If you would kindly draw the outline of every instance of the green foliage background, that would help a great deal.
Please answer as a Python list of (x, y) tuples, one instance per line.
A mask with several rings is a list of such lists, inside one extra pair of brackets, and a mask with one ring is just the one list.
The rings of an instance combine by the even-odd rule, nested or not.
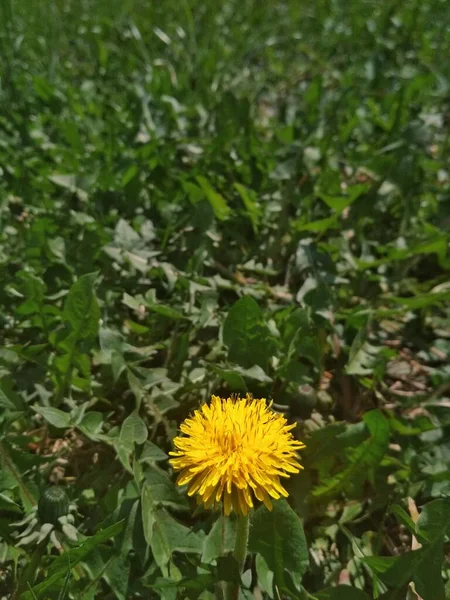
[[(235, 524), (196, 507), (175, 484), (166, 457), (180, 421), (212, 394), (250, 393), (275, 400), (275, 408), (298, 422), (296, 433), (308, 446), (301, 456), (306, 470), (289, 481), (289, 502), (277, 502), (273, 514), (259, 507), (253, 516), (248, 559), (241, 584), (241, 597), (346, 600), (418, 598), (433, 600), (449, 599), (450, 329), (449, 239), (450, 205), (449, 149), (450, 11), (447, 1), (342, 1), (166, 0), (159, 2), (58, 0), (50, 3), (0, 1), (0, 324), (0, 596), (13, 599), (212, 598), (217, 581), (236, 581), (236, 566), (230, 558)], [(55, 526), (41, 522), (36, 513), (37, 500), (50, 484), (62, 485), (72, 505)]]

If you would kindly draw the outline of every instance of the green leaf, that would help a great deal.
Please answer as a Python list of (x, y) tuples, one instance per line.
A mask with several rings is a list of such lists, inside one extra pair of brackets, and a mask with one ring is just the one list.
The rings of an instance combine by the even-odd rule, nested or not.
[(269, 377), (259, 365), (255, 365), (247, 369), (239, 366), (233, 367), (232, 372), (239, 374), (246, 378), (263, 383), (270, 383), (273, 381), (271, 377)]
[(361, 196), (361, 195), (368, 190), (368, 186), (364, 184), (357, 184), (350, 187), (347, 191), (346, 195), (334, 196), (321, 192), (317, 192), (318, 197), (322, 199), (327, 205), (334, 210), (339, 214), (348, 206)]
[(259, 365), (265, 371), (273, 349), (273, 340), (264, 320), (262, 310), (254, 299), (249, 296), (244, 296), (233, 305), (226, 318), (223, 327), (223, 340), (228, 349), (228, 355), (229, 359), (245, 368), (249, 368), (255, 365)]
[(149, 465), (145, 467), (145, 480), (143, 488), (145, 488), (147, 499), (147, 506), (154, 508), (158, 505), (162, 505), (183, 510), (187, 509), (189, 505), (185, 494), (181, 494), (176, 486), (165, 472), (155, 467)]
[(78, 428), (90, 439), (96, 441), (99, 439), (98, 436), (101, 432), (104, 421), (104, 417), (103, 413), (96, 411), (88, 411), (83, 417), (82, 421), (78, 424)]
[(17, 308), (17, 314), (24, 315), (28, 315), (40, 312), (42, 317), (42, 307), (44, 300), (46, 290), (46, 286), (42, 280), (31, 273), (23, 271), (18, 274), (18, 277), (21, 281), (21, 291), (25, 299), (23, 303)]
[(100, 311), (94, 291), (94, 285), (97, 277), (97, 273), (92, 273), (81, 276), (73, 285), (70, 290), (65, 303), (63, 313), (63, 319), (71, 325), (73, 336), (73, 342), (82, 340), (86, 343), (91, 343), (96, 339), (99, 329)]
[(298, 578), (302, 576), (308, 568), (309, 564), (308, 550), (301, 520), (290, 507), (286, 500), (282, 499), (274, 502), (272, 511), (261, 505), (255, 512), (250, 530), (249, 551), (261, 554), (270, 570), (274, 572), (274, 584), (280, 587), (285, 587), (285, 570)]
[(239, 585), (241, 582), (241, 576), (239, 566), (236, 560), (233, 556), (221, 556), (217, 558), (216, 580), (219, 581), (231, 582)]
[[(344, 423), (332, 423), (327, 426), (317, 430), (312, 433), (307, 446), (306, 450), (304, 450), (303, 459), (304, 464), (309, 468), (317, 468), (329, 457), (335, 455), (341, 448), (338, 444), (341, 435), (347, 431)], [(364, 431), (362, 435), (358, 440), (358, 444), (367, 437)]]
[(295, 226), (298, 231), (309, 231), (318, 233), (323, 232), (329, 229), (338, 227), (338, 215), (333, 215), (333, 216), (314, 221), (311, 221), (306, 223), (302, 222), (297, 222)]
[(140, 236), (127, 221), (121, 218), (117, 223), (114, 233), (114, 240), (116, 244), (122, 248), (132, 250), (141, 239)]
[[(407, 260), (414, 256), (432, 254), (437, 254), (441, 262), (445, 264), (445, 258), (447, 250), (448, 240), (446, 234), (442, 235), (440, 231), (433, 228), (431, 235), (431, 241), (427, 241), (406, 247), (402, 248), (391, 248), (386, 257), (369, 261), (355, 259), (355, 263), (358, 268), (363, 270), (380, 266), (385, 264), (389, 264), (395, 261), (403, 260)], [(426, 297), (436, 295), (432, 293), (419, 294), (426, 306), (432, 298)], [(414, 297), (412, 298), (399, 298), (398, 301), (403, 304), (405, 300), (414, 302)], [(440, 293), (444, 294), (443, 300), (448, 294), (448, 290)]]
[(352, 502), (345, 505), (341, 515), (339, 519), (339, 524), (341, 525), (352, 522), (356, 517), (360, 515), (363, 509), (363, 505), (358, 502)]
[(15, 392), (11, 389), (11, 384), (6, 379), (0, 382), (0, 408), (7, 409), (13, 411), (23, 411), (26, 405), (20, 395)]
[(202, 561), (206, 563), (209, 563), (216, 558), (233, 550), (236, 536), (236, 519), (232, 517), (228, 518), (220, 515), (219, 517), (212, 526), (211, 530), (204, 540), (203, 546)]
[(391, 428), (397, 433), (403, 436), (416, 436), (426, 431), (430, 431), (436, 428), (431, 419), (424, 415), (418, 415), (409, 425), (407, 420), (396, 417), (393, 415), (389, 415), (389, 420)]
[(376, 347), (370, 344), (367, 340), (367, 329), (361, 329), (355, 337), (349, 352), (349, 358), (345, 370), (348, 375), (367, 375), (372, 374), (374, 365), (375, 365), (377, 359), (377, 355), (380, 351), (382, 347)]
[(126, 600), (129, 596), (127, 595), (131, 565), (127, 555), (120, 553), (120, 554), (113, 556), (104, 570), (103, 577), (114, 593), (118, 600)]
[(156, 313), (173, 320), (177, 320), (186, 319), (186, 317), (180, 311), (173, 308), (167, 305), (146, 303), (146, 305), (150, 311)]
[(264, 371), (260, 366), (256, 365), (247, 369), (244, 368), (237, 365), (230, 366), (229, 368), (221, 368), (215, 365), (210, 365), (213, 371), (219, 375), (228, 385), (231, 391), (236, 392), (246, 392), (248, 388), (244, 378), (263, 383), (271, 383), (272, 379)]
[(400, 505), (395, 504), (390, 506), (390, 509), (393, 514), (395, 514), (399, 521), (401, 523), (408, 529), (410, 533), (415, 534), (416, 532), (416, 526), (414, 522), (409, 515)]
[(406, 306), (407, 307), (412, 310), (416, 310), (430, 306), (439, 305), (450, 300), (450, 290), (444, 290), (446, 291), (423, 293), (425, 294), (420, 294), (410, 297), (404, 297), (390, 296), (389, 301)]
[(370, 433), (370, 437), (356, 447), (352, 449), (349, 455), (350, 464), (336, 475), (320, 486), (314, 489), (312, 493), (314, 497), (330, 496), (345, 491), (353, 496), (356, 493), (375, 467), (381, 462), (387, 450), (389, 442), (389, 423), (380, 410), (376, 409), (365, 413), (363, 419)]
[(146, 441), (148, 434), (147, 428), (144, 422), (141, 418), (136, 410), (126, 418), (122, 425), (118, 439), (116, 439), (114, 444), (118, 457), (122, 464), (128, 472), (133, 473), (130, 461), (130, 454), (135, 451), (135, 444), (141, 445)]
[(230, 213), (230, 209), (222, 195), (217, 192), (211, 185), (208, 180), (204, 177), (199, 175), (196, 178), (207, 199), (210, 204), (217, 219), (222, 220), (226, 219)]
[(73, 285), (70, 290), (65, 303), (63, 313), (63, 319), (69, 326), (69, 331), (64, 339), (57, 344), (57, 348), (62, 354), (57, 355), (53, 361), (56, 383), (56, 404), (60, 403), (67, 389), (73, 382), (73, 371), (76, 367), (83, 376), (78, 378), (78, 386), (82, 385), (83, 391), (88, 390), (90, 385), (90, 359), (86, 352), (94, 343), (98, 334), (100, 315), (100, 311), (94, 291), (94, 283), (98, 274), (92, 273), (80, 277)]
[(424, 600), (445, 600), (444, 586), (441, 574), (441, 566), (443, 562), (443, 553), (441, 541), (438, 542), (400, 556), (392, 557), (366, 557), (361, 559), (372, 569), (383, 583), (393, 588), (401, 588), (412, 580), (415, 584), (417, 592)]
[(244, 378), (238, 373), (233, 369), (224, 369), (219, 367), (215, 365), (211, 365), (211, 369), (222, 379), (226, 382), (231, 392), (247, 392), (247, 387)]
[(144, 445), (142, 451), (139, 456), (139, 460), (141, 463), (145, 463), (152, 464), (150, 463), (166, 460), (168, 457), (166, 453), (161, 450), (158, 446), (151, 441), (147, 440)]
[(150, 546), (152, 541), (153, 535), (154, 513), (154, 499), (151, 488), (148, 484), (144, 482), (141, 492), (141, 502), (142, 516), (144, 535), (146, 541)]
[[(0, 440), (0, 482), (4, 484), (5, 480), (9, 482), (2, 489), (11, 489), (14, 487), (18, 487), (22, 503), (27, 513), (37, 504), (35, 496), (35, 490), (32, 489), (29, 483), (26, 484), (20, 474), (26, 471), (42, 462), (42, 457), (38, 457), (32, 456), (28, 453), (24, 453), (14, 448), (5, 440)], [(15, 481), (16, 486), (11, 482)]]
[(315, 593), (314, 596), (318, 600), (370, 600), (370, 597), (366, 593), (359, 589), (352, 587), (349, 585), (338, 585), (338, 586), (325, 589)]
[(266, 562), (261, 554), (257, 554), (255, 561), (256, 573), (257, 571), (258, 584), (269, 597), (272, 598), (274, 597), (273, 590), (273, 572), (269, 568)]
[(124, 527), (125, 521), (123, 520), (105, 529), (100, 531), (95, 535), (86, 539), (79, 547), (70, 550), (57, 557), (50, 566), (46, 579), (41, 583), (33, 587), (31, 592), (26, 592), (21, 595), (21, 600), (32, 600), (34, 594), (39, 598), (43, 598), (46, 591), (50, 589), (59, 581), (66, 577), (69, 566), (73, 568), (79, 563), (87, 558), (91, 552), (101, 544), (109, 539), (118, 535)]
[(5, 494), (4, 493), (0, 493), (0, 510), (5, 511), (21, 513), (23, 511), (22, 510), (18, 504), (11, 499)]
[(235, 183), (234, 185), (240, 196), (246, 209), (249, 218), (252, 224), (253, 230), (257, 234), (261, 215), (261, 210), (257, 202), (256, 193), (252, 190), (239, 183)]
[(68, 428), (71, 424), (71, 418), (70, 414), (59, 409), (51, 407), (35, 407), (34, 409), (37, 413), (41, 415), (52, 425), (58, 428)]
[(142, 487), (141, 494), (141, 503), (142, 519), (144, 535), (146, 541), (158, 555), (157, 561), (160, 560), (160, 566), (167, 563), (171, 555), (171, 549), (170, 542), (166, 538), (172, 534), (167, 532), (168, 527), (175, 531), (179, 531), (177, 522), (169, 520), (165, 528), (159, 521), (159, 516), (167, 514), (158, 512), (161, 505), (165, 505), (184, 510), (188, 507), (187, 499), (179, 494), (175, 485), (165, 473), (154, 468), (151, 468), (145, 472), (145, 480)]
[(450, 500), (441, 498), (432, 501), (426, 504), (423, 509), (416, 524), (416, 532), (421, 539), (430, 542), (441, 541), (450, 530)]
[(10, 410), (16, 410), (16, 407), (14, 402), (8, 398), (8, 396), (4, 393), (2, 389), (0, 387), (0, 408), (2, 408)]
[(63, 174), (54, 174), (49, 176), (49, 180), (57, 185), (65, 188), (71, 190), (75, 189), (76, 183), (76, 176), (71, 174), (67, 175)]
[(174, 551), (201, 554), (202, 550), (202, 540), (199, 534), (177, 522), (164, 508), (159, 508), (151, 512), (152, 517), (147, 523), (146, 539), (150, 543), (155, 561), (161, 567), (167, 565)]
[(136, 411), (134, 411), (126, 418), (122, 425), (119, 438), (119, 444), (128, 451), (134, 451), (134, 444), (142, 444), (147, 440), (148, 434), (147, 428), (144, 422)]
[(123, 336), (118, 331), (106, 328), (102, 326), (99, 331), (99, 339), (100, 347), (107, 360), (111, 361), (113, 352), (116, 352), (122, 354), (125, 348), (125, 344), (123, 340)]
[(84, 202), (88, 199), (88, 195), (86, 191), (78, 186), (78, 179), (76, 175), (70, 174), (59, 174), (55, 173), (55, 174), (49, 176), (49, 180), (53, 182), (54, 184), (70, 191), (71, 192), (76, 194), (80, 200)]
[(121, 505), (121, 515), (130, 507), (124, 528), (116, 542), (116, 552), (107, 566), (104, 573), (104, 577), (115, 593), (119, 600), (126, 600), (128, 593), (129, 574), (131, 566), (128, 555), (133, 548), (135, 540), (134, 535), (136, 529), (136, 525), (140, 528), (140, 523), (136, 521), (139, 514), (139, 500), (135, 500), (132, 504), (127, 502)]
[[(417, 592), (424, 600), (445, 600), (445, 594), (441, 571), (443, 560), (443, 541), (450, 528), (450, 501), (446, 499), (436, 499), (425, 505), (416, 524), (416, 534), (423, 544), (422, 548), (397, 557), (368, 557), (363, 559), (384, 583), (390, 587), (399, 588), (412, 580), (415, 584)], [(406, 519), (407, 524), (411, 529), (411, 523)]]

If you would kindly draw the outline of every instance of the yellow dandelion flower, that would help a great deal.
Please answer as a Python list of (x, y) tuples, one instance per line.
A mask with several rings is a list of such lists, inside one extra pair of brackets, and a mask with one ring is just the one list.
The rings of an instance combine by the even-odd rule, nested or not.
[(268, 509), (272, 508), (271, 498), (278, 499), (289, 495), (280, 482), (280, 477), (287, 477), (303, 468), (297, 461), (297, 450), (306, 447), (302, 442), (295, 440), (291, 432), (295, 425), (288, 425), (285, 418), (271, 410), (265, 399), (254, 399), (248, 394), (245, 399), (233, 398), (223, 399), (214, 395), (210, 405), (205, 404), (181, 424), (180, 429), (184, 435), (174, 438), (175, 451), (170, 453), (173, 457), (170, 462), (175, 470), (180, 471), (177, 480), (178, 485), (188, 484), (188, 496), (197, 495), (198, 503), (204, 503), (206, 508), (217, 505), (223, 499), (225, 515), (229, 515), (232, 509), (238, 514), (246, 515), (253, 504), (253, 496), (264, 503)]

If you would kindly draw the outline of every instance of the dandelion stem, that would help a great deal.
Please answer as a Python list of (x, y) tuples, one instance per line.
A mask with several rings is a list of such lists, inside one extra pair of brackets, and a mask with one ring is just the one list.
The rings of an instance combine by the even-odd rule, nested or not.
[(237, 518), (237, 524), (235, 545), (234, 552), (234, 556), (238, 564), (239, 568), (239, 572), (242, 573), (247, 553), (247, 549), (249, 533), (249, 514), (244, 516), (240, 515)]
[[(239, 573), (241, 574), (243, 570), (247, 554), (247, 550), (249, 533), (249, 514), (244, 516), (240, 515), (237, 517), (236, 528), (236, 535), (234, 551), (234, 557), (238, 563)], [(239, 596), (239, 584), (229, 582), (227, 585), (227, 600), (238, 600)]]

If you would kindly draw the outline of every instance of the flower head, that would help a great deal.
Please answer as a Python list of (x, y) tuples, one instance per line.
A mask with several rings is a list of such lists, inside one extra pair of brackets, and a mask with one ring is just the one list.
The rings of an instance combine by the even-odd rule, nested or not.
[(174, 438), (175, 451), (170, 453), (173, 457), (170, 462), (175, 470), (180, 471), (177, 481), (178, 485), (188, 484), (188, 496), (198, 495), (197, 500), (208, 508), (219, 503), (223, 499), (225, 515), (229, 515), (232, 509), (237, 513), (245, 515), (253, 505), (253, 496), (264, 503), (268, 509), (272, 508), (270, 497), (277, 499), (288, 494), (280, 482), (280, 477), (288, 477), (302, 468), (297, 459), (297, 450), (306, 447), (302, 442), (295, 440), (291, 432), (295, 425), (287, 425), (287, 421), (283, 416), (272, 411), (265, 399), (254, 399), (248, 394), (245, 399), (233, 398), (223, 399), (213, 395), (210, 405), (205, 404), (182, 423), (179, 430), (186, 435)]

